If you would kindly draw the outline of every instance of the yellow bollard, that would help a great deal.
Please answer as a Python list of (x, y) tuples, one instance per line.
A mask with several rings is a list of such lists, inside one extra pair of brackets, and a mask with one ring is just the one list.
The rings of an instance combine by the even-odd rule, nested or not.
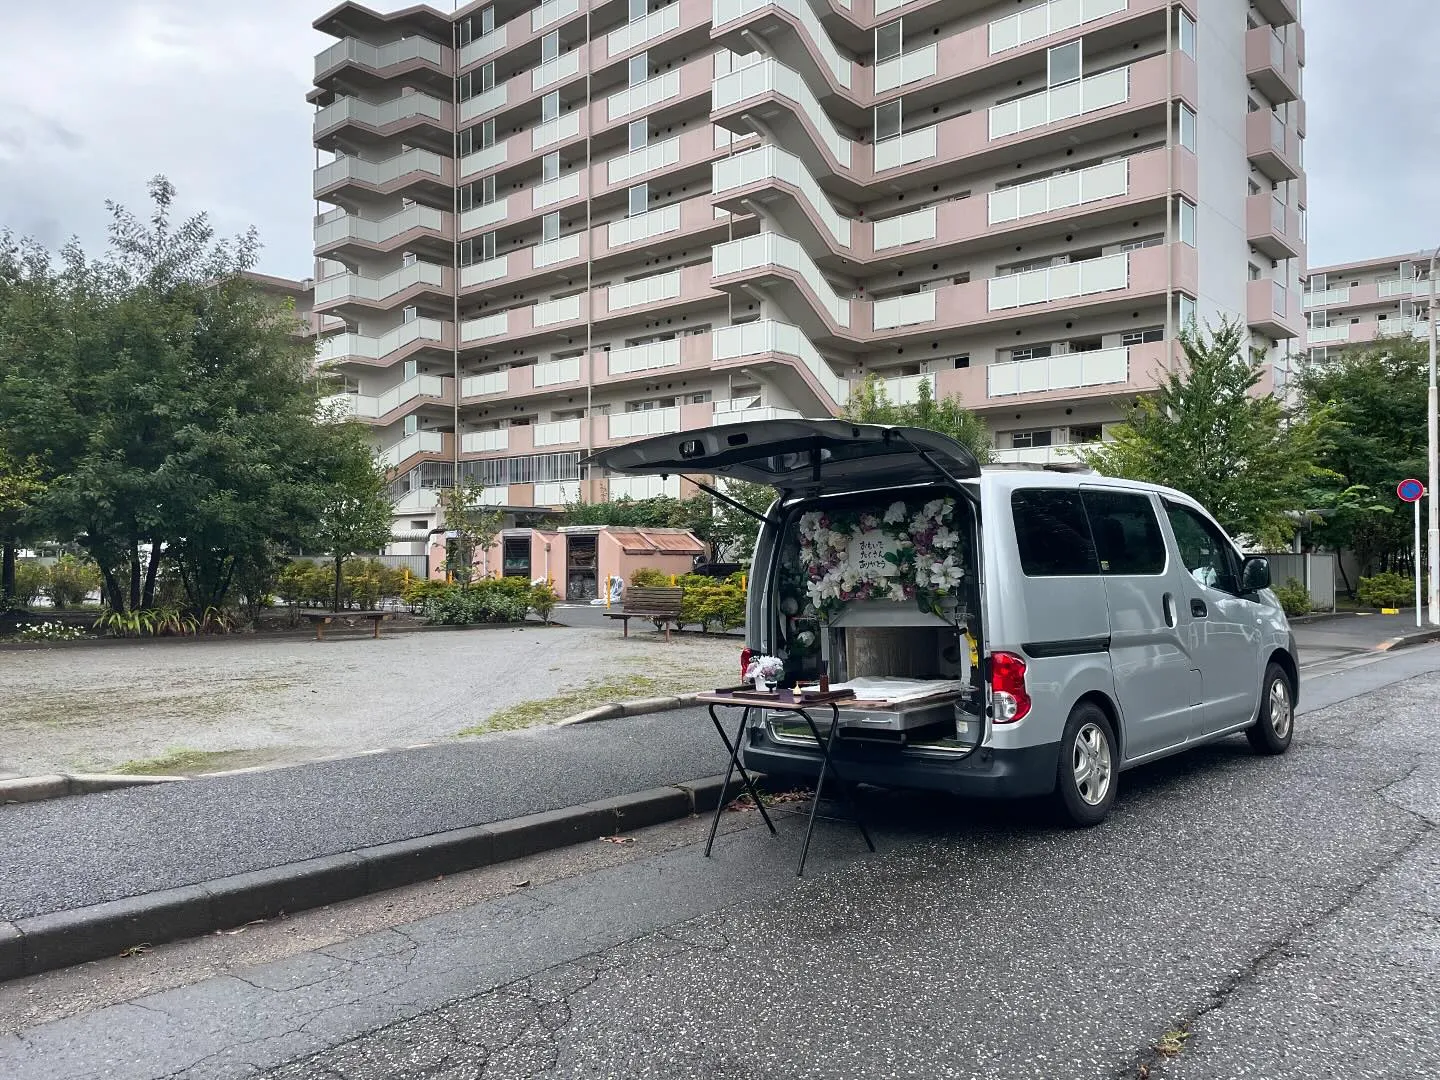
[(677, 579), (676, 575), (672, 574), (669, 579), (669, 585), (673, 588), (676, 584)]
[(607, 575), (605, 582), (605, 606), (608, 611), (611, 605), (611, 593), (612, 591), (610, 585), (609, 578)]
[(741, 578), (741, 584), (742, 592), (747, 590), (748, 587), (747, 582), (747, 575), (742, 573)]

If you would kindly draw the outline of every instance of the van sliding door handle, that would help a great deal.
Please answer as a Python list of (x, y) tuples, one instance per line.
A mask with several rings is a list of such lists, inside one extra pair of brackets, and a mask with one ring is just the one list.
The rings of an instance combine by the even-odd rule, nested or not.
[(1165, 593), (1162, 598), (1162, 604), (1164, 617), (1167, 627), (1174, 628), (1177, 622), (1173, 595), (1169, 593)]
[(1208, 617), (1208, 608), (1204, 601), (1200, 599), (1191, 599), (1191, 608), (1192, 616), (1198, 618), (1204, 618)]

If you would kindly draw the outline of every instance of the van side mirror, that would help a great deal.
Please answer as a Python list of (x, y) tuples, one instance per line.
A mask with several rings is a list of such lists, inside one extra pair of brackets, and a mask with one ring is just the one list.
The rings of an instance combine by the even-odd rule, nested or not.
[(1247, 594), (1258, 592), (1271, 587), (1271, 575), (1270, 566), (1267, 558), (1259, 556), (1246, 557), (1242, 563), (1241, 578), (1242, 591)]

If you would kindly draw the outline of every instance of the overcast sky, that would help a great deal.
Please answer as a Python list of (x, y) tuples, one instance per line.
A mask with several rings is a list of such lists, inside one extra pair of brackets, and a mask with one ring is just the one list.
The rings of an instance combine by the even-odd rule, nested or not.
[[(103, 245), (107, 197), (145, 210), (145, 180), (159, 172), (176, 182), (184, 209), (207, 209), (223, 233), (257, 225), (265, 245), (260, 270), (298, 278), (311, 273), (311, 107), (306, 104), (315, 54), (328, 43), (308, 25), (326, 6), (304, 0), (0, 0), (0, 224), (57, 246), (74, 233), (89, 249)], [(1321, 265), (1440, 245), (1440, 210), (1431, 194), (1440, 175), (1440, 111), (1435, 108), (1436, 89), (1423, 78), (1430, 65), (1430, 43), (1440, 39), (1440, 5), (1433, 0), (1304, 0), (1309, 53), (1307, 73), (1310, 264)], [(373, 5), (386, 11), (402, 5), (381, 0)]]

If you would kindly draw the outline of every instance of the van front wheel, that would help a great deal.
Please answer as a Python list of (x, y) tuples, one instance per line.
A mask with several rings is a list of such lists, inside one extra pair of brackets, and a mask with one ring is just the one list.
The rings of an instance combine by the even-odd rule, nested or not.
[(1294, 719), (1294, 693), (1289, 677), (1281, 666), (1273, 662), (1267, 665), (1256, 722), (1245, 732), (1252, 748), (1262, 755), (1278, 755), (1287, 752), (1293, 737)]
[(1076, 706), (1069, 716), (1061, 741), (1055, 795), (1055, 808), (1063, 822), (1078, 827), (1089, 827), (1100, 823), (1109, 815), (1115, 800), (1118, 760), (1116, 739), (1109, 716), (1094, 703), (1086, 702)]

